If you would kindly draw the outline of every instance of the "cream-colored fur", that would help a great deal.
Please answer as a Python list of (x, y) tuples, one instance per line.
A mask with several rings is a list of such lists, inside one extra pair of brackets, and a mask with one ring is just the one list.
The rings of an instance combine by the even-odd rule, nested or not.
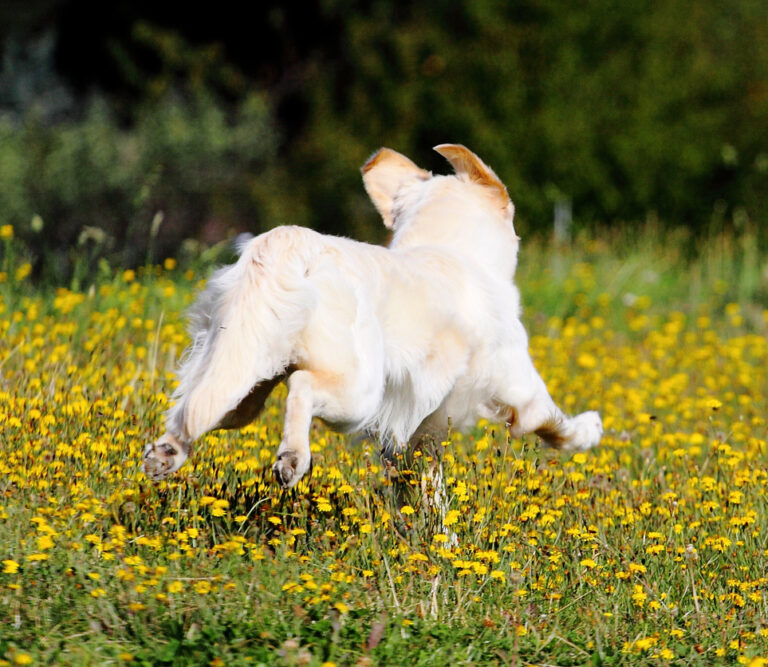
[(521, 323), (519, 292), (513, 283), (519, 242), (513, 226), (514, 208), (502, 183), (488, 166), (464, 146), (444, 145), (435, 148), (454, 166), (455, 175), (434, 176), (388, 148), (378, 151), (363, 168), (364, 185), (394, 237), (389, 247), (379, 247), (290, 226), (276, 228), (243, 244), (238, 262), (214, 274), (192, 313), (192, 344), (179, 371), (180, 383), (166, 417), (167, 432), (145, 449), (144, 470), (154, 480), (176, 471), (188, 457), (192, 442), (210, 429), (242, 427), (256, 417), (273, 386), (285, 379), (288, 385), (284, 431), (273, 470), (284, 487), (294, 486), (310, 468), (309, 427), (314, 416), (343, 431), (368, 430), (398, 448), (428, 433), (439, 437), (448, 427), (467, 428), (480, 417), (505, 421), (514, 437), (536, 431), (547, 444), (569, 450), (585, 450), (598, 444), (603, 429), (597, 412), (586, 412), (570, 419), (553, 403), (529, 356), (527, 335)]

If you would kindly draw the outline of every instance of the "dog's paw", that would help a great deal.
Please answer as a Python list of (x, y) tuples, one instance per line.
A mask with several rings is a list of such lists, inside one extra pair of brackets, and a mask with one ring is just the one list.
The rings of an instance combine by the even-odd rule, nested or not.
[(573, 434), (564, 447), (565, 450), (575, 452), (588, 450), (598, 445), (601, 439), (603, 431), (602, 421), (598, 412), (594, 411), (589, 411), (578, 415), (572, 419)]
[(142, 469), (145, 475), (153, 482), (161, 481), (180, 468), (187, 459), (187, 453), (183, 447), (172, 439), (163, 436), (157, 442), (146, 444), (142, 465)]
[(286, 450), (278, 453), (276, 462), (273, 466), (273, 471), (278, 482), (283, 488), (290, 488), (296, 485), (303, 475), (310, 469), (311, 457), (307, 457), (307, 461), (304, 461), (302, 456), (294, 450)]

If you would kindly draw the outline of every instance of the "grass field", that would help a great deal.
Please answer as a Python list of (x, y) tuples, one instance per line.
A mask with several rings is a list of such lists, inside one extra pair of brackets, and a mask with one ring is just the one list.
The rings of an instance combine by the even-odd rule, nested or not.
[(142, 272), (125, 271), (78, 290), (33, 288), (8, 227), (0, 229), (5, 249), (0, 285), (0, 665), (53, 664), (351, 665), (546, 664), (723, 664), (768, 665), (768, 464), (766, 416), (768, 412), (768, 261), (748, 238), (712, 238), (691, 260), (687, 238), (658, 238), (651, 229), (555, 248), (543, 243), (523, 244), (519, 274), (532, 353), (557, 402), (570, 412), (600, 409), (607, 430), (601, 448), (568, 458), (541, 447), (535, 437), (511, 441), (501, 426), (481, 423), (472, 432), (439, 442), (450, 508), (443, 523), (422, 477), (426, 454), (402, 466), (396, 489), (388, 481), (374, 445), (313, 426), (314, 475), (287, 494), (272, 482), (270, 467), (280, 439), (282, 391), (278, 390), (259, 421), (239, 432), (217, 432), (204, 438), (190, 462), (165, 484), (150, 485), (138, 468), (144, 443), (158, 434), (173, 385), (173, 369), (186, 343), (182, 314), (205, 274), (169, 262)]

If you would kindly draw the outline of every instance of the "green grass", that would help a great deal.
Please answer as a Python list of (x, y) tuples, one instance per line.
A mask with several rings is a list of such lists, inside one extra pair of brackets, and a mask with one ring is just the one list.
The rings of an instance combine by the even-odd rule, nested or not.
[(446, 480), (448, 515), (431, 503), (428, 452), (400, 465), (399, 483), (391, 482), (373, 444), (313, 426), (314, 475), (294, 492), (280, 492), (269, 473), (281, 432), (282, 389), (278, 390), (259, 421), (239, 432), (218, 432), (203, 438), (190, 462), (168, 482), (153, 486), (138, 469), (144, 443), (159, 434), (177, 360), (186, 343), (182, 315), (206, 269), (189, 267), (109, 274), (75, 291), (30, 286), (7, 239), (0, 320), (0, 664), (267, 664), (271, 665), (464, 664), (759, 664), (768, 654), (766, 412), (768, 346), (767, 260), (746, 237), (710, 239), (694, 253), (689, 240), (642, 230), (577, 241), (566, 248), (524, 241), (518, 274), (534, 358), (555, 399), (570, 412), (599, 408), (607, 430), (600, 449), (570, 458), (542, 448), (534, 437), (511, 441), (499, 425), (484, 424), (436, 444)]

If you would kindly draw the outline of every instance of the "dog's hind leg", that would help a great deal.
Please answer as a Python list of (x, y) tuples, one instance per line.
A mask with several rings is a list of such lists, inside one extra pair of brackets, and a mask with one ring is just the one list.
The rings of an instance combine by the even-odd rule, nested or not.
[(222, 418), (214, 428), (223, 429), (239, 429), (253, 422), (260, 414), (268, 397), (276, 386), (285, 379), (285, 375), (280, 375), (268, 380), (264, 380), (256, 384), (251, 390), (246, 397), (241, 400), (237, 407), (226, 414)]
[(179, 384), (173, 395), (174, 403), (166, 413), (166, 434), (145, 449), (144, 470), (153, 480), (162, 479), (179, 468), (188, 456), (190, 443), (211, 429), (239, 427), (256, 417), (272, 387), (289, 371), (295, 340), (310, 314), (315, 300), (314, 291), (308, 288), (303, 247), (304, 234), (292, 228), (280, 228), (247, 242), (240, 258), (235, 264), (218, 271), (212, 276), (192, 311), (190, 332), (192, 343), (178, 372)]
[(569, 417), (563, 413), (550, 396), (542, 379), (536, 373), (534, 392), (528, 400), (508, 406), (504, 415), (510, 432), (513, 437), (519, 437), (526, 433), (535, 433), (549, 446), (566, 451), (585, 451), (599, 444), (603, 430), (601, 418), (597, 412), (593, 411), (584, 412), (574, 417)]
[(146, 476), (154, 482), (162, 480), (180, 468), (188, 458), (191, 450), (191, 441), (179, 438), (168, 430), (155, 441), (147, 444), (145, 448), (142, 469)]
[[(143, 468), (146, 475), (154, 481), (159, 481), (176, 471), (185, 463), (191, 452), (191, 446), (194, 438), (189, 436), (188, 428), (183, 422), (180, 427), (174, 420), (170, 420), (167, 431), (156, 441), (147, 445), (144, 453)], [(198, 426), (205, 432), (216, 429), (234, 429), (243, 427), (257, 418), (262, 409), (267, 398), (276, 385), (283, 380), (285, 376), (281, 375), (271, 379), (258, 382), (236, 407), (219, 418), (212, 417), (211, 423)]]
[(539, 405), (529, 405), (520, 411), (512, 410), (508, 422), (510, 433), (515, 437), (532, 432), (539, 436), (547, 445), (553, 448), (571, 452), (585, 451), (598, 445), (601, 439), (603, 430), (601, 419), (597, 411), (588, 411), (572, 417), (565, 415), (559, 408), (553, 407), (544, 412)]
[(510, 434), (516, 438), (528, 433), (535, 433), (549, 446), (567, 451), (585, 451), (599, 444), (603, 431), (602, 422), (598, 413), (594, 411), (585, 412), (574, 417), (567, 416), (555, 403), (549, 394), (546, 386), (525, 350), (519, 352), (510, 360), (514, 363), (507, 368), (515, 368), (514, 374), (507, 369), (506, 378), (513, 377), (520, 378), (518, 382), (507, 384), (501, 394), (501, 415), (506, 421)]

